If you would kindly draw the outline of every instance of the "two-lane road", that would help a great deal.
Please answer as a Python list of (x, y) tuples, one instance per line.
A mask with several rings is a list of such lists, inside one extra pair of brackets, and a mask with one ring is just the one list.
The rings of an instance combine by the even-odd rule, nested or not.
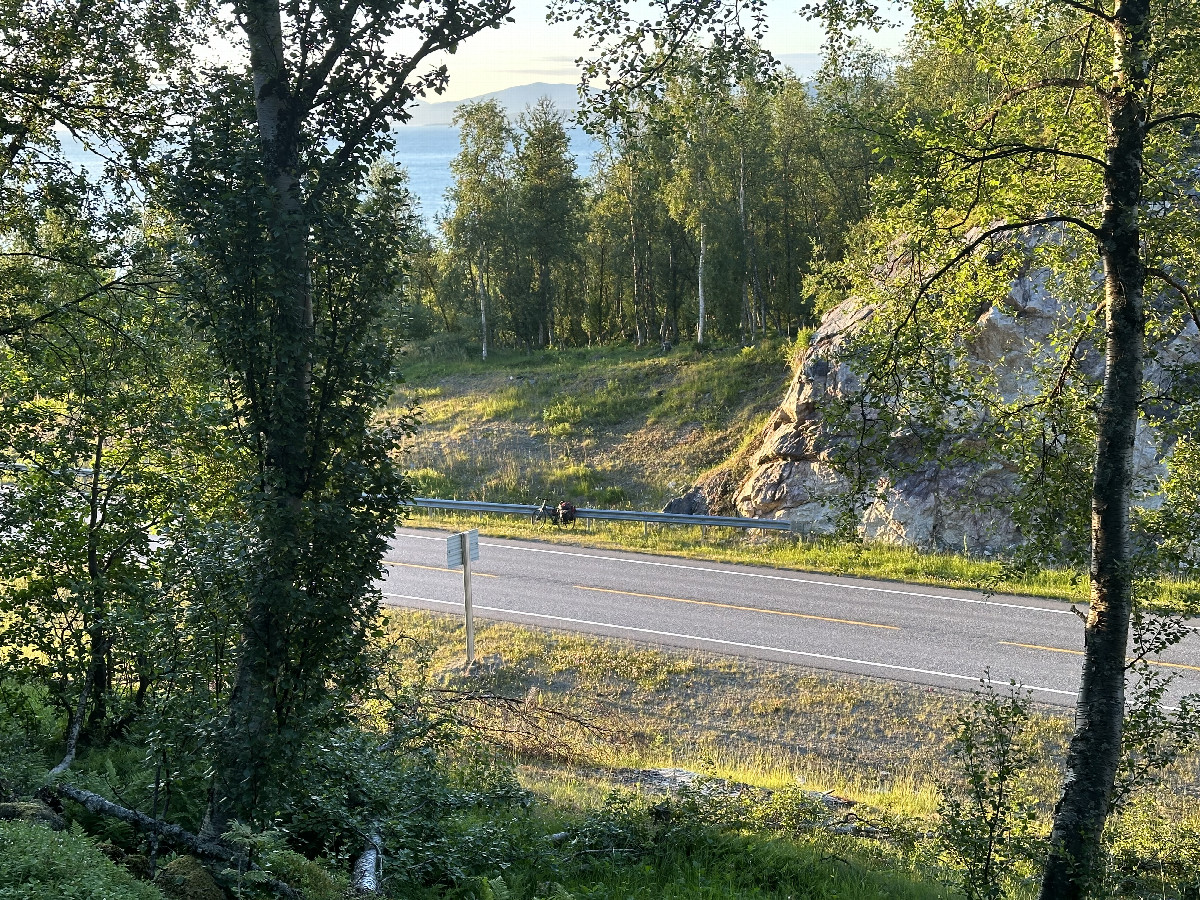
[[(550, 544), (480, 538), (480, 560), (474, 565), (473, 604), (479, 617), (798, 664), (901, 681), (970, 689), (987, 669), (997, 684), (1016, 679), (1046, 703), (1073, 704), (1079, 681), (1084, 623), (1062, 602), (956, 590)], [(387, 576), (380, 586), (386, 604), (462, 613), (462, 571), (445, 569), (446, 532), (405, 528), (398, 533), (387, 556)], [(1200, 690), (1200, 640), (1193, 636), (1167, 654), (1158, 665), (1178, 676), (1169, 701)]]

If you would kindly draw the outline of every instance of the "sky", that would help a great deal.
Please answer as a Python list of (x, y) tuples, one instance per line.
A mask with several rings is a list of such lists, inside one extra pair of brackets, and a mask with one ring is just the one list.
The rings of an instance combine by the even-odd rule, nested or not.
[[(515, 0), (514, 22), (465, 40), (456, 54), (443, 56), (450, 73), (450, 83), (444, 95), (426, 97), (426, 102), (455, 101), (510, 87), (536, 82), (575, 83), (579, 78), (573, 60), (587, 53), (587, 44), (573, 37), (574, 24), (547, 24), (544, 0)], [(801, 18), (797, 12), (801, 0), (768, 0), (769, 29), (765, 45), (773, 54), (813, 54), (820, 50), (822, 35), (819, 26)], [(893, 49), (899, 45), (901, 35), (889, 32), (875, 42), (880, 48)]]

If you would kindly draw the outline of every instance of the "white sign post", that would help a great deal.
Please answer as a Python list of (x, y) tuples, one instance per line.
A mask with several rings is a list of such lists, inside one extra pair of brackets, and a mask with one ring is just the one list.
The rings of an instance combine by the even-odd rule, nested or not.
[(468, 672), (473, 665), (475, 657), (471, 578), (471, 561), (479, 559), (478, 530), (472, 530), (447, 537), (447, 568), (455, 568), (461, 565), (464, 571), (464, 585), (466, 632), (466, 667)]

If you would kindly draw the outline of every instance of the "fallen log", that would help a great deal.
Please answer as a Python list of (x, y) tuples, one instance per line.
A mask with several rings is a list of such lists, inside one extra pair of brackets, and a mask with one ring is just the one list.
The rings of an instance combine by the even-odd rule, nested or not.
[(155, 834), (174, 846), (187, 850), (194, 855), (233, 864), (240, 858), (239, 854), (219, 842), (205, 839), (188, 831), (177, 825), (153, 818), (139, 811), (118, 805), (93, 792), (81, 789), (66, 783), (58, 783), (46, 787), (55, 796), (68, 799), (80, 804), (91, 813), (117, 819), (130, 825), (141, 832)]
[[(62, 782), (46, 786), (44, 791), (56, 797), (68, 799), (81, 805), (93, 814), (117, 819), (130, 825), (141, 832), (157, 835), (161, 839), (179, 849), (184, 849), (196, 856), (225, 863), (240, 869), (248, 863), (244, 855), (220, 843), (194, 834), (179, 826), (112, 802), (98, 794)], [(284, 882), (274, 878), (266, 878), (263, 885), (289, 900), (303, 900), (302, 895)], [(254, 870), (260, 868), (251, 863), (247, 868)]]
[(355, 862), (352, 871), (351, 889), (355, 892), (361, 894), (373, 894), (379, 892), (379, 884), (382, 871), (382, 855), (380, 851), (380, 836), (376, 833), (372, 833), (368, 838), (368, 845)]

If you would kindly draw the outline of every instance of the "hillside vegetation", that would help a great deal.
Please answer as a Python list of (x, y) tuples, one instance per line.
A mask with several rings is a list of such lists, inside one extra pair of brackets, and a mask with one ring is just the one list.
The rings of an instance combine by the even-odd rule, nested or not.
[(654, 509), (688, 488), (698, 475), (732, 457), (752, 440), (786, 388), (796, 342), (768, 341), (753, 346), (706, 350), (614, 347), (496, 353), (484, 364), (476, 347), (451, 335), (410, 347), (403, 386), (393, 407), (416, 403), (421, 425), (409, 448), (408, 463), (414, 471), (418, 496), (530, 503), (540, 496), (567, 499), (579, 505)]

